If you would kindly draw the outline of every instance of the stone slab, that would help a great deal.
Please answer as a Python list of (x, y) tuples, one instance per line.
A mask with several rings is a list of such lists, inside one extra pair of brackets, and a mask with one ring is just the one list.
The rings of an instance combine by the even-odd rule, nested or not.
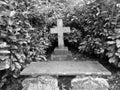
[(98, 75), (111, 75), (111, 72), (110, 72), (102, 66), (99, 62), (95, 61), (49, 61), (47, 62), (34, 62), (29, 65), (21, 72), (21, 75), (68, 75), (66, 76), (71, 75), (80, 75), (82, 74), (89, 75), (93, 74)]

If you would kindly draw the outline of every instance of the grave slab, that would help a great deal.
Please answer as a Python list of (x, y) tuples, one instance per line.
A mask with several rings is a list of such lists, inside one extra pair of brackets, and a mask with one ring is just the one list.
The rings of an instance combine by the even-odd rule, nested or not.
[(32, 63), (21, 72), (21, 75), (68, 75), (66, 76), (71, 75), (76, 75), (74, 76), (81, 75), (94, 75), (92, 74), (99, 75), (111, 75), (111, 72), (110, 72), (99, 63), (100, 62), (94, 61), (49, 61), (45, 62), (34, 62)]

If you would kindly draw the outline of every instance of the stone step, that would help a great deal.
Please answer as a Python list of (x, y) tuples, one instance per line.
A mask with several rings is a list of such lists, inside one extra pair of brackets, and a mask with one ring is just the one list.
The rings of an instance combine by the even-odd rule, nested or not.
[(65, 55), (51, 55), (51, 60), (54, 61), (62, 61), (65, 60), (63, 61), (69, 60), (73, 60), (72, 54), (65, 54), (67, 55), (63, 54)]
[(55, 48), (54, 52), (53, 53), (53, 54), (58, 55), (62, 55), (67, 54), (72, 52), (68, 51), (68, 48), (66, 47), (62, 47), (64, 48)]

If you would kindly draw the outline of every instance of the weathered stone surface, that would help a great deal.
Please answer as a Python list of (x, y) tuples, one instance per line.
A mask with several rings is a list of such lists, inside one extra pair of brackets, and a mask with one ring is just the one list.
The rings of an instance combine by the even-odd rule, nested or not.
[(93, 74), (98, 75), (110, 75), (112, 74), (99, 63), (100, 62), (94, 61), (50, 61), (46, 62), (34, 62), (32, 63), (21, 72), (21, 75), (81, 75), (81, 74), (85, 75), (89, 75)]
[(71, 82), (71, 84), (72, 90), (108, 90), (109, 86), (109, 85), (106, 79), (100, 78), (95, 78), (88, 76), (90, 77), (86, 77), (82, 78), (84, 77), (80, 78), (81, 77), (73, 79)]
[(58, 47), (64, 47), (64, 43), (63, 36), (64, 33), (69, 33), (70, 31), (70, 27), (63, 27), (63, 23), (62, 19), (58, 19), (57, 22), (57, 27), (53, 28), (50, 29), (52, 30), (50, 30), (52, 34), (58, 34)]
[(24, 80), (22, 84), (23, 84), (23, 89), (21, 90), (59, 90), (58, 85), (58, 83), (57, 79), (50, 76), (41, 76), (37, 78), (29, 78)]
[(73, 59), (72, 55), (70, 51), (69, 52), (67, 47), (62, 47), (64, 48), (57, 48), (55, 49), (53, 54), (51, 56), (51, 60), (54, 61), (62, 61), (65, 60), (63, 61), (68, 60), (73, 60)]
[(71, 52), (67, 50), (69, 49), (66, 47), (62, 47), (60, 48), (55, 48), (54, 51), (55, 56), (56, 55), (60, 55), (71, 54)]
[(58, 55), (52, 54), (51, 56), (51, 60), (54, 61), (62, 61), (65, 60), (63, 61), (73, 60), (73, 59), (72, 55)]

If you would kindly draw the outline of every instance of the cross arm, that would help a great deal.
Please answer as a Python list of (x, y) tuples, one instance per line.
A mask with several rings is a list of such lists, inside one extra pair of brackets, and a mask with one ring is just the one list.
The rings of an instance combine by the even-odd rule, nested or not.
[(64, 27), (64, 33), (70, 33), (70, 27)]

